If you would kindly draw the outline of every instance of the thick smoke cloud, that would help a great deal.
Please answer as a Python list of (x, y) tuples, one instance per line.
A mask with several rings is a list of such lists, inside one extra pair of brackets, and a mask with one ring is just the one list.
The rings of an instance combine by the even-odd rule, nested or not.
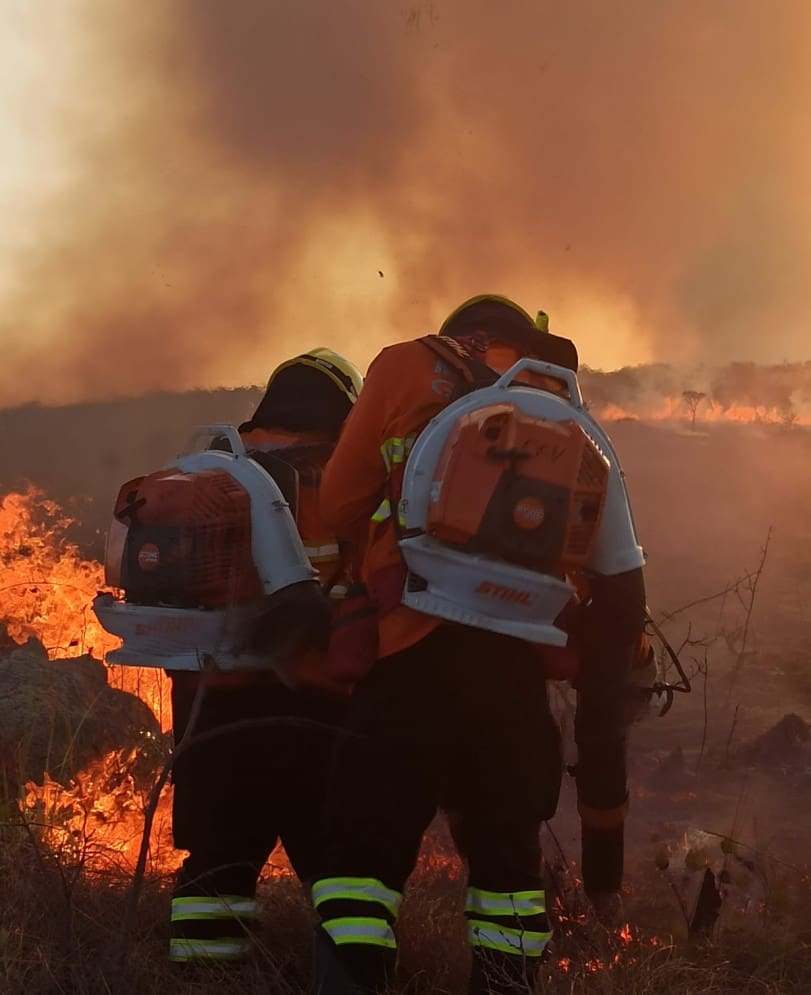
[(802, 0), (715, 0), (693, 5), (648, 0), (490, 3), (482, 0), (416, 0), (409, 6), (374, 1), (180, 0), (165, 6), (83, 0), (64, 21), (71, 58), (48, 104), (71, 167), (63, 191), (30, 217), (31, 236), (6, 263), (14, 272), (0, 322), (5, 354), (0, 373), (0, 405), (29, 400), (66, 401), (201, 384), (258, 382), (289, 352), (321, 343), (341, 348), (363, 365), (386, 341), (428, 330), (463, 297), (492, 287), (552, 312), (554, 329), (576, 336), (582, 357), (594, 367), (661, 361), (797, 360), (806, 358), (805, 270), (811, 244), (811, 203), (805, 190), (811, 155), (807, 93), (811, 91), (811, 7)]

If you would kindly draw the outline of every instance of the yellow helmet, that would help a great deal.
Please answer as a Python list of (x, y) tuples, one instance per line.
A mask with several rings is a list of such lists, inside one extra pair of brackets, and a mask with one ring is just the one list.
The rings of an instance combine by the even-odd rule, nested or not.
[(240, 431), (249, 431), (255, 428), (278, 429), (294, 432), (319, 431), (336, 438), (344, 421), (358, 397), (363, 381), (361, 373), (350, 361), (329, 349), (320, 347), (285, 361), (274, 370), (269, 379), (265, 393), (252, 417), (240, 426)]
[(457, 307), (445, 320), (439, 330), (439, 334), (453, 337), (471, 330), (476, 326), (485, 325), (517, 331), (537, 330), (532, 318), (526, 311), (509, 298), (495, 294), (482, 294), (470, 298)]
[(482, 294), (470, 298), (457, 307), (445, 320), (439, 330), (439, 334), (462, 340), (481, 332), (512, 342), (527, 354), (576, 371), (578, 364), (577, 350), (571, 340), (549, 333), (549, 316), (543, 311), (538, 311), (535, 319), (519, 305), (505, 296), (494, 294)]
[(343, 393), (350, 403), (355, 404), (363, 384), (363, 376), (355, 365), (339, 354), (325, 347), (318, 347), (284, 362), (273, 371), (268, 382), (268, 389), (281, 371), (297, 366), (309, 367), (319, 371), (329, 378), (338, 389)]

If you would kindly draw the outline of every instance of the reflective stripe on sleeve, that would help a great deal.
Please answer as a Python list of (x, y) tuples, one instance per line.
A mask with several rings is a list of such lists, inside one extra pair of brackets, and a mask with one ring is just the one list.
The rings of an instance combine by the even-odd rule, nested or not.
[(545, 914), (545, 895), (543, 890), (532, 890), (520, 892), (496, 892), (470, 887), (467, 891), (465, 912), (486, 916), (530, 916)]
[(172, 900), (171, 917), (172, 922), (195, 919), (255, 919), (259, 917), (259, 909), (257, 901), (241, 896), (195, 896), (193, 897), (177, 897)]
[(551, 932), (538, 932), (511, 928), (480, 920), (468, 920), (468, 941), (471, 946), (489, 949), (520, 956), (540, 957), (552, 936)]
[(380, 448), (381, 455), (387, 471), (390, 474), (394, 465), (403, 463), (415, 440), (415, 436), (411, 435), (406, 437), (392, 437), (384, 441)]
[(317, 880), (312, 888), (313, 903), (316, 909), (324, 902), (335, 900), (349, 900), (370, 902), (380, 904), (390, 912), (393, 916), (397, 915), (402, 899), (402, 894), (385, 886), (379, 879), (346, 877), (336, 877)]
[(322, 927), (328, 934), (336, 945), (361, 944), (391, 948), (396, 948), (396, 939), (390, 926), (385, 919), (372, 917), (340, 917), (322, 922)]
[(173, 938), (170, 941), (170, 961), (178, 963), (196, 960), (239, 960), (247, 957), (250, 952), (251, 944), (249, 938), (200, 939)]
[(304, 543), (304, 549), (306, 554), (310, 561), (314, 563), (337, 559), (339, 558), (340, 552), (339, 547), (337, 543), (320, 545)]
[(391, 517), (391, 505), (390, 501), (387, 497), (381, 503), (371, 517), (371, 521), (379, 523), (386, 521)]
[[(381, 503), (371, 517), (371, 522), (380, 523), (387, 521), (392, 517), (390, 500), (386, 498)], [(405, 516), (399, 512), (398, 519), (400, 526), (404, 528), (406, 524)]]

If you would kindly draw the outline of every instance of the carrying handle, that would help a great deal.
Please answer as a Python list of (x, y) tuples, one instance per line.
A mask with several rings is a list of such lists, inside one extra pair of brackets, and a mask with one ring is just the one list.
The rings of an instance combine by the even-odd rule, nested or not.
[(565, 383), (569, 392), (569, 400), (573, 407), (583, 409), (583, 402), (576, 374), (568, 368), (528, 357), (524, 357), (518, 361), (503, 374), (499, 377), (494, 386), (501, 389), (508, 389), (524, 370), (547, 376)]
[(225, 438), (233, 455), (238, 457), (246, 455), (245, 447), (239, 432), (233, 425), (225, 424), (214, 424), (210, 425), (197, 426), (193, 432), (185, 449), (178, 454), (178, 458), (210, 449), (211, 442), (216, 438)]

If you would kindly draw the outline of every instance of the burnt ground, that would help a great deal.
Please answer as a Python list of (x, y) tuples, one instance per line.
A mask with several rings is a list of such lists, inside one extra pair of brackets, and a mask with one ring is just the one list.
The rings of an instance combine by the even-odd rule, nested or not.
[[(727, 593), (678, 614), (664, 629), (675, 647), (689, 639), (680, 656), (693, 677), (693, 694), (677, 697), (669, 715), (648, 720), (634, 728), (631, 754), (632, 792), (628, 839), (629, 882), (634, 892), (674, 909), (674, 888), (689, 905), (696, 898), (705, 859), (716, 872), (730, 877), (728, 907), (754, 909), (785, 900), (787, 888), (809, 874), (807, 843), (811, 833), (811, 686), (811, 433), (800, 429), (785, 432), (773, 426), (717, 425), (695, 434), (680, 426), (619, 422), (609, 428), (626, 470), (640, 535), (649, 556), (647, 574), (650, 607), (656, 618), (733, 586)], [(736, 583), (763, 565), (759, 578)]]

